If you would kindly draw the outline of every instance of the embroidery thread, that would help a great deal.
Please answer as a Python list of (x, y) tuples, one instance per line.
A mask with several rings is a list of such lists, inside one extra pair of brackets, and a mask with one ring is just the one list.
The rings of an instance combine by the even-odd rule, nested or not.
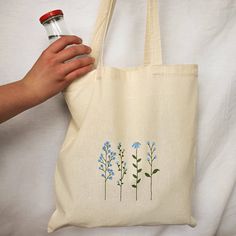
[(126, 161), (125, 163), (123, 159), (124, 155), (125, 149), (122, 149), (122, 147), (121, 143), (119, 143), (117, 149), (118, 147), (118, 153), (119, 159), (116, 163), (118, 168), (118, 170), (120, 173), (120, 177), (118, 181), (117, 182), (118, 187), (119, 185), (120, 191), (120, 201), (122, 201), (122, 185), (124, 184), (123, 180), (124, 176), (127, 172)]
[(153, 178), (153, 174), (155, 174), (159, 171), (161, 170), (157, 169), (157, 168), (153, 170), (153, 161), (157, 159), (157, 157), (155, 153), (156, 153), (156, 146), (155, 142), (150, 143), (148, 140), (147, 144), (149, 149), (147, 156), (147, 160), (150, 166), (150, 171), (149, 173), (145, 172), (145, 176), (149, 178), (150, 178), (150, 200), (152, 200), (152, 188)]
[(136, 142), (132, 144), (132, 146), (135, 150), (135, 154), (132, 154), (132, 156), (135, 160), (135, 163), (133, 163), (134, 168), (136, 169), (136, 173), (132, 175), (134, 176), (132, 177), (134, 177), (136, 181), (135, 184), (132, 185), (133, 189), (134, 187), (136, 191), (136, 202), (138, 199), (138, 184), (140, 183), (141, 179), (142, 178), (139, 178), (138, 174), (141, 173), (142, 169), (141, 167), (139, 170), (138, 165), (138, 163), (141, 162), (141, 158), (138, 158), (138, 149), (140, 148), (141, 144), (142, 143)]
[(101, 163), (99, 167), (99, 171), (100, 169), (103, 173), (101, 175), (104, 179), (104, 200), (106, 200), (107, 182), (107, 180), (112, 180), (112, 176), (114, 176), (114, 172), (112, 169), (112, 161), (115, 160), (116, 154), (116, 153), (112, 151), (111, 145), (109, 141), (106, 141), (103, 146), (102, 149), (103, 149), (103, 153), (101, 153), (99, 157), (98, 162)]

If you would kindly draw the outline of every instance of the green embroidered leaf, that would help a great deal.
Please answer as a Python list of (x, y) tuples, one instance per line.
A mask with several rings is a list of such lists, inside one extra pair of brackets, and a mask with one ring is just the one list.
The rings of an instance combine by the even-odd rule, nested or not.
[(138, 179), (137, 183), (139, 183), (141, 180), (142, 179)]
[(159, 171), (161, 170), (158, 169), (154, 169), (152, 173), (154, 174), (158, 172)]
[(142, 170), (142, 168), (138, 170), (138, 172), (139, 174)]
[(132, 185), (133, 188), (136, 188), (136, 185)]
[(136, 178), (137, 178), (137, 175), (133, 174), (133, 177)]
[(136, 159), (138, 158), (134, 155), (131, 156), (135, 159)]
[(141, 158), (136, 161), (138, 162), (142, 161), (141, 160)]
[(151, 177), (149, 173), (145, 173), (145, 176), (150, 177)]
[(136, 169), (137, 167), (137, 165), (133, 163), (133, 165)]

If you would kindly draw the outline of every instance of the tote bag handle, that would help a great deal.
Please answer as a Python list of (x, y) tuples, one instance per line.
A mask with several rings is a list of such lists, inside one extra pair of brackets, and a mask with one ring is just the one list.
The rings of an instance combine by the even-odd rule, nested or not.
[[(158, 12), (158, 5), (157, 0), (147, 0), (146, 23), (145, 41), (144, 58), (144, 65), (155, 64), (162, 64), (161, 40), (160, 34), (160, 30)], [(91, 46), (93, 50), (91, 54), (96, 59), (95, 66), (98, 68), (103, 66), (103, 58), (104, 44), (113, 13), (116, 2), (116, 0), (101, 0), (101, 2), (97, 18), (95, 27), (95, 31), (92, 38)]]

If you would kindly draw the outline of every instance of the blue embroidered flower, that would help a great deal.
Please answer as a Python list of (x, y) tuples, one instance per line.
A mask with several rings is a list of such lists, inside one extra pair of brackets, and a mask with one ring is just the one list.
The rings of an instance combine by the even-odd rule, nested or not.
[(139, 179), (139, 174), (141, 174), (142, 168), (139, 168), (139, 163), (141, 162), (141, 158), (138, 157), (138, 150), (141, 145), (141, 143), (140, 142), (136, 142), (132, 144), (132, 146), (135, 150), (135, 154), (132, 154), (133, 159), (134, 157), (134, 162), (132, 164), (135, 169), (135, 174), (134, 172), (133, 176), (135, 179), (135, 183), (133, 184), (132, 185), (133, 188), (135, 188), (136, 196), (136, 201), (138, 198), (138, 184), (140, 183), (141, 179), (140, 177)]
[(100, 155), (98, 161), (101, 164), (98, 169), (104, 172), (103, 173), (101, 176), (104, 178), (105, 199), (106, 201), (106, 188), (107, 180), (112, 180), (112, 176), (114, 176), (114, 171), (111, 169), (112, 165), (111, 161), (115, 160), (116, 153), (112, 151), (111, 146), (111, 145), (107, 140), (103, 145), (102, 149), (103, 151)]
[(132, 144), (132, 146), (134, 149), (138, 149), (141, 145), (141, 143), (137, 142), (136, 142)]

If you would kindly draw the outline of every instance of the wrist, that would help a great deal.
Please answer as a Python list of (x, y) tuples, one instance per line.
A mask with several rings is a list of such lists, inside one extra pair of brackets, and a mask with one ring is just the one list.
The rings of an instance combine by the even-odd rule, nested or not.
[(26, 105), (30, 107), (29, 108), (37, 105), (45, 101), (46, 99), (43, 98), (38, 92), (33, 90), (32, 88), (31, 81), (27, 80), (24, 76), (24, 78), (18, 81), (23, 93), (28, 104)]

